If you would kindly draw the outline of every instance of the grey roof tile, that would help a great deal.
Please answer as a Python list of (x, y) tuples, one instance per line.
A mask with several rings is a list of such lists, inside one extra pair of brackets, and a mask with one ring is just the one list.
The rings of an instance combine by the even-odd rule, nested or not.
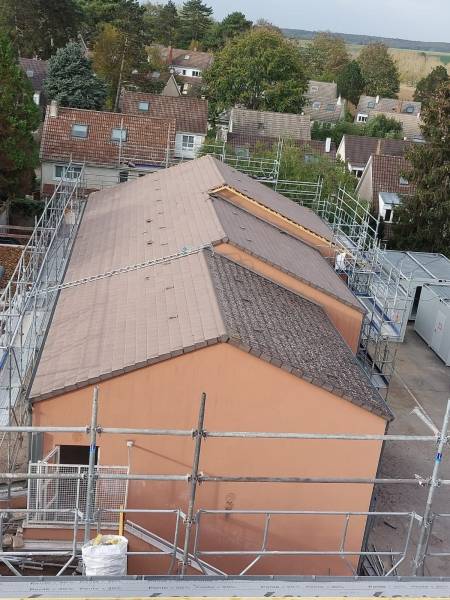
[(296, 114), (265, 111), (258, 111), (235, 107), (231, 110), (230, 123), (230, 131), (235, 134), (247, 134), (272, 137), (276, 138), (281, 137), (296, 139), (311, 140), (311, 128), (309, 116)]

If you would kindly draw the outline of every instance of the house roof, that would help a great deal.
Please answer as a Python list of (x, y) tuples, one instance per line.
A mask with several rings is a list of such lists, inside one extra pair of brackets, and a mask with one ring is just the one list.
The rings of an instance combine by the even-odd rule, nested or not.
[[(177, 131), (197, 134), (206, 135), (208, 128), (208, 101), (201, 99), (192, 97), (182, 96), (176, 97), (172, 96), (152, 94), (140, 92), (132, 92), (123, 90), (121, 95), (120, 106), (122, 113), (164, 119), (175, 119)], [(148, 102), (149, 107), (147, 111), (139, 110), (139, 102)]]
[(404, 196), (413, 194), (415, 190), (415, 186), (410, 183), (404, 184), (400, 181), (410, 169), (410, 163), (404, 157), (380, 155), (372, 155), (359, 182), (357, 192), (361, 187), (366, 177), (371, 176), (372, 200), (376, 206), (378, 201), (378, 196), (380, 192), (389, 192), (398, 194)]
[[(421, 111), (421, 102), (405, 101), (397, 99), (387, 98), (379, 98), (377, 103), (377, 97), (362, 95), (359, 100), (357, 108), (357, 112), (369, 115), (375, 112), (389, 113), (418, 115)], [(410, 114), (408, 109), (413, 111)]]
[(26, 74), (32, 85), (34, 91), (38, 92), (42, 92), (43, 88), (44, 82), (47, 76), (48, 66), (48, 61), (46, 61), (34, 58), (19, 58), (19, 62), (23, 70)]
[(296, 114), (251, 110), (240, 108), (233, 108), (231, 111), (230, 122), (232, 134), (246, 134), (276, 138), (282, 137), (287, 138), (309, 140), (311, 139), (311, 128), (309, 116)]
[[(248, 134), (243, 134), (227, 133), (227, 141), (233, 148), (247, 148), (253, 152), (258, 149), (272, 150), (277, 144), (280, 139), (266, 136), (264, 137)], [(289, 140), (289, 143), (294, 145), (303, 150), (307, 153), (308, 149), (314, 154), (323, 155), (334, 161), (336, 158), (336, 146), (334, 142), (331, 143), (329, 152), (326, 151), (326, 140)]]
[[(174, 48), (167, 47), (156, 44), (153, 46), (158, 49), (161, 55), (161, 58), (168, 64), (175, 66), (197, 69), (202, 71), (208, 68), (213, 62), (214, 58), (212, 53)], [(173, 60), (169, 61), (170, 53)]]
[(338, 100), (337, 83), (322, 82), (310, 80), (308, 85), (308, 89), (305, 95), (307, 102), (303, 109), (303, 113), (310, 116), (311, 120), (325, 122), (337, 122), (341, 117), (343, 110), (343, 100)]
[(380, 154), (394, 156), (404, 156), (406, 152), (411, 146), (411, 142), (387, 138), (377, 138), (364, 136), (344, 135), (342, 143), (341, 143), (345, 153), (345, 161), (354, 166), (365, 166), (372, 154)]
[[(47, 110), (43, 127), (40, 152), (41, 159), (50, 161), (67, 160), (71, 157), (74, 162), (85, 162), (92, 165), (115, 167), (128, 163), (151, 165), (159, 165), (165, 161), (168, 148), (173, 148), (175, 139), (176, 123), (175, 119), (150, 118), (142, 116), (59, 107), (57, 117), (50, 116), (50, 106)], [(77, 138), (72, 136), (72, 127), (75, 123), (88, 126), (87, 138)], [(120, 144), (111, 139), (112, 129), (121, 129), (127, 130), (127, 139)]]
[(424, 141), (421, 125), (420, 115), (403, 114), (377, 111), (369, 116), (369, 120), (373, 120), (376, 116), (381, 115), (394, 119), (402, 124), (403, 135), (407, 140), (414, 141)]

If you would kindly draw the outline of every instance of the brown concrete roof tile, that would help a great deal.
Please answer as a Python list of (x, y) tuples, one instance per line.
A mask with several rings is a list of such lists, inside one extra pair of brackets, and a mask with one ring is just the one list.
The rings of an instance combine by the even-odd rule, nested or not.
[(258, 135), (262, 137), (268, 136), (274, 138), (282, 137), (292, 139), (296, 139), (311, 140), (311, 125), (309, 116), (296, 114), (276, 112), (252, 110), (234, 107), (231, 111), (230, 124), (231, 122), (230, 131), (235, 134), (243, 134)]

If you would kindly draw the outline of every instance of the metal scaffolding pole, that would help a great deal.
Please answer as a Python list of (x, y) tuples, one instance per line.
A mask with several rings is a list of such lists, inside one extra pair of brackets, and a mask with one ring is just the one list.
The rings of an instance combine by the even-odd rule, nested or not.
[(93, 391), (92, 414), (90, 433), (89, 460), (86, 497), (85, 514), (84, 544), (87, 544), (90, 536), (90, 532), (92, 509), (93, 501), (94, 497), (95, 477), (96, 442), (98, 409), (98, 386), (95, 386)]

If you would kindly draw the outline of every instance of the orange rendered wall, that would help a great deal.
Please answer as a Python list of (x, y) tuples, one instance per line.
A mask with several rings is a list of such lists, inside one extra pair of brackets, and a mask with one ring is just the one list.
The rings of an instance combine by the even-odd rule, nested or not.
[[(206, 430), (303, 432), (384, 433), (386, 423), (383, 419), (302, 380), (229, 344), (221, 343), (104, 381), (99, 384), (99, 424), (103, 426), (196, 429), (201, 392), (207, 393), (205, 425)], [(203, 443), (199, 470), (211, 475), (375, 477), (381, 448), (380, 442), (304, 441), (207, 438)], [(203, 483), (198, 489), (196, 508), (225, 509), (368, 511), (372, 492), (372, 485), (337, 484)], [(131, 452), (131, 473), (187, 474), (191, 471), (194, 443), (191, 438), (104, 435), (99, 435), (100, 465), (127, 465), (127, 439), (135, 442)], [(270, 528), (269, 547), (273, 549), (338, 549), (343, 523), (342, 517), (273, 517)], [(259, 517), (226, 515), (214, 518), (204, 517), (201, 539), (201, 549), (255, 549), (261, 547), (262, 521)], [(36, 402), (33, 407), (33, 425), (87, 425), (90, 421), (92, 385), (52, 399)], [(147, 482), (131, 481), (129, 487), (128, 508), (180, 508), (186, 512), (189, 486), (183, 482)], [(264, 558), (248, 574), (349, 574), (349, 569), (340, 558)], [(169, 539), (173, 534), (173, 527), (166, 518), (147, 518), (134, 515), (131, 519)], [(45, 452), (59, 444), (89, 444), (85, 434), (45, 434)], [(365, 517), (350, 523), (347, 549), (360, 550), (365, 525)], [(233, 574), (252, 560), (247, 559), (208, 559), (214, 564)], [(147, 573), (153, 571), (149, 560)]]
[(355, 354), (358, 348), (363, 316), (361, 312), (347, 305), (326, 293), (315, 288), (249, 254), (230, 244), (223, 243), (215, 247), (215, 251), (221, 254), (279, 284), (309, 299), (323, 307), (336, 328)]

